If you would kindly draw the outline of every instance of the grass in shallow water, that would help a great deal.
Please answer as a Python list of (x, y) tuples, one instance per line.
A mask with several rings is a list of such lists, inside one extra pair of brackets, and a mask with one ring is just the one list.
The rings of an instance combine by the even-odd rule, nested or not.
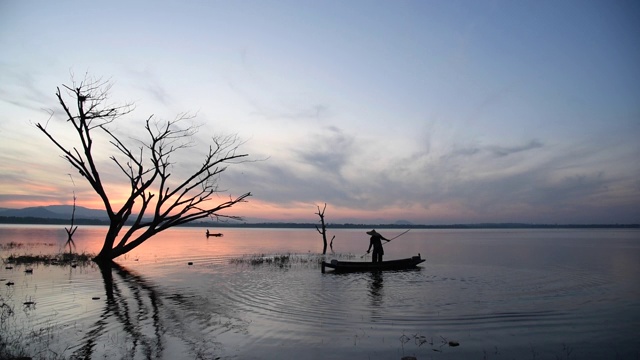
[(0, 250), (4, 250), (21, 249), (27, 247), (48, 246), (55, 246), (55, 244), (53, 243), (29, 243), (27, 244), (14, 242), (12, 241), (8, 243), (0, 243)]
[(239, 265), (249, 265), (258, 266), (262, 265), (271, 266), (278, 266), (280, 267), (303, 264), (312, 265), (319, 265), (324, 261), (330, 258), (350, 259), (354, 259), (357, 255), (349, 254), (333, 254), (329, 255), (315, 254), (310, 253), (306, 254), (294, 254), (288, 253), (286, 254), (273, 254), (269, 255), (265, 254), (261, 254), (245, 255), (241, 257), (229, 259), (229, 263)]
[(78, 253), (58, 253), (60, 254), (40, 255), (31, 255), (27, 254), (23, 255), (17, 255), (13, 254), (4, 259), (5, 264), (18, 265), (86, 265), (90, 263), (95, 255), (86, 253), (76, 254)]
[[(8, 265), (71, 265), (75, 266), (82, 265), (88, 265), (95, 256), (95, 254), (87, 253), (77, 253), (61, 252), (56, 254), (28, 254), (18, 255), (14, 253), (2, 259), (3, 262)], [(55, 246), (55, 243), (20, 243), (11, 241), (7, 243), (0, 243), (0, 251), (14, 250), (40, 246)]]

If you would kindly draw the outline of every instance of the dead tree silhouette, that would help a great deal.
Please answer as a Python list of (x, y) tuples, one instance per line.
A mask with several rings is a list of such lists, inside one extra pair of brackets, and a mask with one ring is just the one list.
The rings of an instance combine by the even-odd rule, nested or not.
[[(237, 153), (242, 142), (235, 136), (214, 136), (200, 164), (192, 167), (188, 175), (178, 179), (179, 174), (171, 173), (175, 168), (174, 159), (192, 145), (198, 126), (188, 124), (194, 117), (186, 113), (179, 114), (173, 121), (156, 121), (153, 115), (148, 117), (142, 126), (146, 139), (130, 139), (118, 135), (111, 126), (118, 119), (133, 112), (133, 104), (114, 105), (108, 104), (109, 94), (112, 86), (110, 82), (86, 77), (79, 84), (73, 81), (72, 86), (63, 85), (63, 90), (57, 89), (56, 96), (63, 111), (64, 122), (60, 125), (71, 130), (51, 129), (49, 122), (35, 124), (62, 153), (62, 157), (87, 181), (101, 201), (109, 219), (109, 223), (102, 248), (93, 261), (99, 263), (107, 263), (133, 249), (160, 232), (172, 227), (207, 218), (241, 218), (224, 214), (220, 212), (244, 201), (252, 194), (248, 192), (238, 196), (220, 200), (219, 196), (218, 177), (230, 166), (246, 161), (247, 154)], [(128, 193), (122, 194), (113, 189), (118, 187), (103, 180), (99, 166), (106, 164), (98, 156), (106, 152), (94, 151), (97, 140), (101, 140), (116, 153), (109, 158), (128, 186)], [(74, 135), (75, 141), (61, 135), (65, 131)], [(127, 144), (132, 141), (136, 143), (136, 147)], [(52, 111), (50, 119), (55, 118)]]
[[(324, 215), (326, 208), (326, 203), (325, 203), (323, 208), (321, 211), (319, 206), (317, 206), (318, 210), (316, 214), (320, 217), (321, 227), (320, 229), (316, 224), (316, 230), (322, 235), (323, 241), (323, 255), (326, 254), (327, 247), (326, 226), (325, 222)], [(332, 246), (335, 235), (334, 235), (331, 240), (330, 247), (333, 252), (333, 246)]]

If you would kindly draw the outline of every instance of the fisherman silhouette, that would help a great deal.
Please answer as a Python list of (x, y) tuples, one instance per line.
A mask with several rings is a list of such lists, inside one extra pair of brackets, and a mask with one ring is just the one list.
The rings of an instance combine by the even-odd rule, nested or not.
[(384, 254), (384, 250), (382, 244), (382, 240), (391, 241), (387, 239), (379, 233), (374, 230), (370, 230), (372, 231), (365, 232), (369, 235), (371, 235), (369, 247), (366, 253), (370, 253), (371, 248), (373, 247), (372, 262), (374, 263), (378, 262), (382, 262), (382, 259)]

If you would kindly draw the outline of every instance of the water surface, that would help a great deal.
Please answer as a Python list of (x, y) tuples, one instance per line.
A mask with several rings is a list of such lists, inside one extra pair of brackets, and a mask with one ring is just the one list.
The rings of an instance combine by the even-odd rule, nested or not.
[[(164, 358), (279, 359), (295, 358), (324, 359), (397, 359), (407, 354), (423, 359), (639, 358), (640, 327), (640, 232), (636, 230), (413, 230), (385, 246), (385, 259), (408, 257), (419, 253), (428, 260), (414, 271), (345, 274), (321, 273), (317, 260), (323, 244), (315, 229), (222, 229), (223, 238), (205, 238), (202, 228), (180, 228), (167, 231), (118, 260), (119, 267), (105, 272), (97, 267), (36, 266), (30, 275), (21, 267), (0, 270), (1, 281), (15, 283), (0, 290), (3, 301), (14, 309), (13, 316), (4, 318), (3, 337), (17, 336), (17, 329), (36, 334), (42, 341), (32, 342), (32, 353), (52, 353), (100, 358)], [(1, 253), (54, 253), (60, 251), (67, 235), (61, 226), (1, 226), (0, 243), (16, 242), (33, 245), (6, 250)], [(336, 237), (332, 248), (344, 257), (359, 260), (368, 247), (368, 238), (363, 230), (328, 230)], [(106, 228), (86, 226), (79, 229), (74, 237), (78, 251), (98, 252)], [(273, 255), (292, 254), (288, 263), (252, 265), (249, 260), (256, 254)], [(403, 231), (380, 231), (391, 237)], [(26, 301), (35, 301), (35, 306), (23, 306)], [(460, 346), (449, 347), (449, 341), (459, 342)]]

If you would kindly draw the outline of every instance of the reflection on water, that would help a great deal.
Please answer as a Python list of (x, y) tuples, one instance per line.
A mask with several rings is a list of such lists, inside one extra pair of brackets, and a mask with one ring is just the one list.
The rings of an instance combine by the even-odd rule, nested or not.
[[(122, 343), (119, 349), (126, 349), (123, 355), (130, 354), (135, 358), (137, 354), (142, 354), (144, 358), (160, 358), (164, 347), (162, 336), (165, 330), (161, 320), (159, 305), (160, 299), (156, 290), (141, 277), (133, 274), (121, 266), (114, 264), (99, 267), (104, 284), (106, 300), (104, 307), (96, 321), (82, 339), (80, 348), (73, 352), (73, 357), (86, 358), (92, 358), (97, 345), (104, 342), (100, 340), (108, 335), (108, 325), (116, 321), (121, 329)], [(110, 357), (114, 355), (106, 353), (101, 355)]]
[[(201, 294), (189, 288), (172, 293), (130, 270), (118, 264), (100, 267), (106, 297), (104, 307), (95, 323), (90, 328), (81, 341), (81, 346), (73, 352), (73, 357), (86, 358), (118, 358), (165, 359), (182, 358), (188, 352), (192, 358), (217, 358), (219, 344), (215, 339), (216, 333), (222, 333), (232, 330), (235, 334), (245, 332), (246, 323), (240, 319), (235, 319), (224, 314), (226, 306), (220, 306), (210, 299), (202, 299)], [(118, 336), (116, 348), (99, 349), (95, 346), (110, 342), (114, 332)]]
[[(50, 329), (35, 335), (47, 342), (34, 342), (31, 353), (52, 353), (81, 358), (158, 358), (289, 359), (399, 358), (403, 355), (446, 359), (491, 357), (497, 359), (520, 358), (566, 358), (569, 351), (576, 358), (610, 358), (612, 353), (621, 358), (637, 358), (640, 350), (636, 342), (640, 325), (640, 290), (637, 285), (640, 251), (637, 231), (413, 231), (385, 247), (386, 258), (401, 258), (420, 252), (428, 260), (418, 270), (380, 273), (322, 274), (316, 262), (303, 260), (321, 250), (322, 242), (312, 230), (223, 229), (224, 237), (206, 239), (202, 229), (181, 228), (162, 234), (121, 259), (111, 268), (37, 266), (30, 275), (22, 268), (0, 269), (0, 280), (16, 284), (0, 288), (1, 301), (12, 304), (14, 327), (22, 326), (29, 335), (35, 329)], [(66, 239), (63, 227), (0, 227), (0, 241), (32, 242), (33, 246), (16, 252), (55, 252)], [(360, 230), (335, 231), (334, 249), (344, 253), (361, 254), (369, 240)], [(80, 251), (97, 251), (105, 230), (101, 227), (81, 227), (74, 238)], [(291, 254), (291, 263), (286, 266), (229, 262), (245, 254)], [(443, 339), (459, 341), (459, 347), (450, 347)], [(22, 307), (25, 301), (34, 301), (34, 307)]]
[(383, 272), (371, 272), (370, 275), (371, 279), (370, 280), (370, 291), (371, 303), (372, 307), (376, 308), (382, 306), (383, 296)]

